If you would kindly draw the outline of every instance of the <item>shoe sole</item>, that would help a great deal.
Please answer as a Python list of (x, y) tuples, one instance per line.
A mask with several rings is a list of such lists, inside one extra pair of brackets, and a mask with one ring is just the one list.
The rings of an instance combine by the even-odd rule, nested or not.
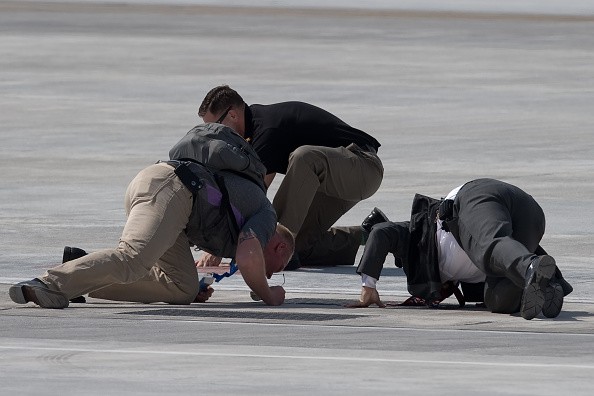
[(14, 285), (9, 288), (9, 295), (12, 301), (18, 304), (25, 304), (29, 301), (25, 298), (23, 290), (23, 286), (19, 285)]
[(545, 299), (544, 294), (541, 289), (539, 285), (535, 284), (530, 284), (525, 290), (522, 296), (521, 307), (521, 315), (525, 320), (530, 320), (537, 316), (542, 310), (544, 303)]
[(562, 309), (564, 296), (564, 292), (562, 286), (556, 283), (550, 283), (546, 288), (544, 294), (544, 304), (542, 310), (543, 315), (548, 318), (554, 318), (558, 316)]
[[(39, 287), (28, 285), (19, 286), (15, 285), (9, 289), (9, 295), (15, 303), (24, 304), (30, 301), (33, 302), (43, 308), (58, 309), (62, 309), (69, 306), (69, 301), (63, 293), (50, 290), (44, 287)], [(25, 296), (28, 295), (29, 299)]]
[(542, 256), (539, 261), (536, 269), (536, 277), (535, 282), (527, 286), (522, 296), (521, 307), (520, 312), (522, 317), (527, 320), (535, 318), (538, 314), (542, 312), (545, 301), (545, 291), (551, 277), (554, 275), (556, 266), (555, 260), (549, 256)]

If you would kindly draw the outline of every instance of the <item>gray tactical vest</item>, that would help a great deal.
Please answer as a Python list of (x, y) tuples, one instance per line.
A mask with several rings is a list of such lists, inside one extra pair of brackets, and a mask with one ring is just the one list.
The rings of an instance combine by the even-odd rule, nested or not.
[(211, 123), (199, 125), (190, 130), (169, 152), (170, 160), (187, 160), (200, 163), (213, 171), (224, 170), (232, 172), (251, 180), (265, 191), (264, 177), (267, 170), (250, 144), (230, 128), (220, 124)]
[(221, 170), (234, 173), (253, 182), (266, 192), (264, 177), (266, 170), (253, 149), (242, 137), (229, 128), (220, 124), (201, 124), (190, 130), (169, 152), (170, 160), (167, 162), (176, 168), (175, 173), (194, 196), (192, 213), (185, 231), (190, 243), (216, 256), (232, 258), (235, 254), (239, 231), (244, 221), (241, 216), (237, 217), (231, 207), (230, 200)]

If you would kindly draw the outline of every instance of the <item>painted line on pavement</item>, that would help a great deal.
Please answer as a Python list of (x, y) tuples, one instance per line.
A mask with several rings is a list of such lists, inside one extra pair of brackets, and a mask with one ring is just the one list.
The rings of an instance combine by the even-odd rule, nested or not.
[(313, 360), (391, 363), (395, 363), (429, 365), (451, 365), (455, 364), (465, 366), (483, 366), (506, 367), (529, 368), (548, 368), (553, 369), (564, 368), (594, 370), (594, 365), (584, 364), (561, 364), (490, 362), (439, 360), (405, 359), (383, 358), (370, 358), (359, 356), (348, 357), (332, 356), (296, 355), (264, 354), (240, 353), (204, 352), (196, 351), (168, 351), (146, 350), (110, 349), (42, 347), (20, 346), (0, 346), (0, 349), (9, 350), (44, 351), (57, 351), (76, 352), (116, 354), (185, 356), (208, 357), (255, 358), (301, 360)]

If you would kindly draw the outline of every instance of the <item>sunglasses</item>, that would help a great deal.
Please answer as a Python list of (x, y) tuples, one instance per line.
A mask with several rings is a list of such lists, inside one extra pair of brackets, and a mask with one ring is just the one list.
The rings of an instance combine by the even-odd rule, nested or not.
[(231, 106), (227, 108), (222, 114), (215, 122), (215, 123), (219, 123), (219, 124), (225, 119), (229, 112), (232, 108)]

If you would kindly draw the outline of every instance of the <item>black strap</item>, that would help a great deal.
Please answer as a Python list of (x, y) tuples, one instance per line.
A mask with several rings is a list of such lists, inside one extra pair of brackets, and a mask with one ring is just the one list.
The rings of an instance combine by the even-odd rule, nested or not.
[[(215, 173), (214, 176), (216, 182), (222, 194), (221, 207), (222, 210), (226, 210), (229, 221), (231, 228), (235, 231), (234, 235), (239, 235), (239, 228), (230, 202), (229, 195), (224, 179), (221, 175)], [(232, 242), (237, 243), (237, 239)]]
[(458, 300), (459, 308), (463, 308), (466, 302), (465, 298), (462, 292), (459, 288), (457, 284), (451, 281), (449, 281), (442, 284), (442, 288), (441, 289), (434, 298), (425, 299), (420, 297), (416, 297), (412, 296), (399, 305), (406, 306), (428, 306), (432, 308), (440, 308), (440, 303), (444, 300), (449, 297), (453, 294), (456, 298)]
[[(228, 191), (223, 177), (217, 173), (213, 173), (215, 181), (222, 195), (220, 206), (221, 211), (228, 219), (229, 225), (234, 232), (234, 238), (233, 243), (237, 243), (238, 235), (240, 230), (238, 225), (232, 208)], [(197, 194), (199, 190), (203, 187), (203, 181), (195, 174), (191, 171), (185, 160), (171, 160), (166, 162), (175, 168), (175, 174), (179, 177), (182, 182), (193, 194)]]
[[(258, 180), (243, 172), (230, 169), (225, 169), (223, 171), (235, 174), (256, 184), (265, 192), (267, 191), (267, 187), (265, 185), (264, 179)], [(191, 158), (177, 158), (179, 159), (171, 160), (167, 161), (167, 163), (171, 163), (172, 166), (177, 167), (172, 163), (176, 163), (180, 164), (184, 162), (182, 161), (189, 162), (199, 164), (204, 166), (212, 172), (216, 172), (217, 170), (210, 167), (208, 165)]]
[(442, 229), (447, 232), (450, 232), (450, 223), (453, 219), (454, 200), (450, 199), (442, 199), (442, 200), (439, 206), (437, 214), (438, 214), (438, 218), (442, 221)]
[(184, 162), (175, 160), (167, 161), (167, 163), (175, 168), (174, 172), (179, 178), (185, 186), (189, 189), (192, 194), (197, 194), (199, 190), (203, 187), (203, 183), (201, 179), (189, 169), (189, 168)]

